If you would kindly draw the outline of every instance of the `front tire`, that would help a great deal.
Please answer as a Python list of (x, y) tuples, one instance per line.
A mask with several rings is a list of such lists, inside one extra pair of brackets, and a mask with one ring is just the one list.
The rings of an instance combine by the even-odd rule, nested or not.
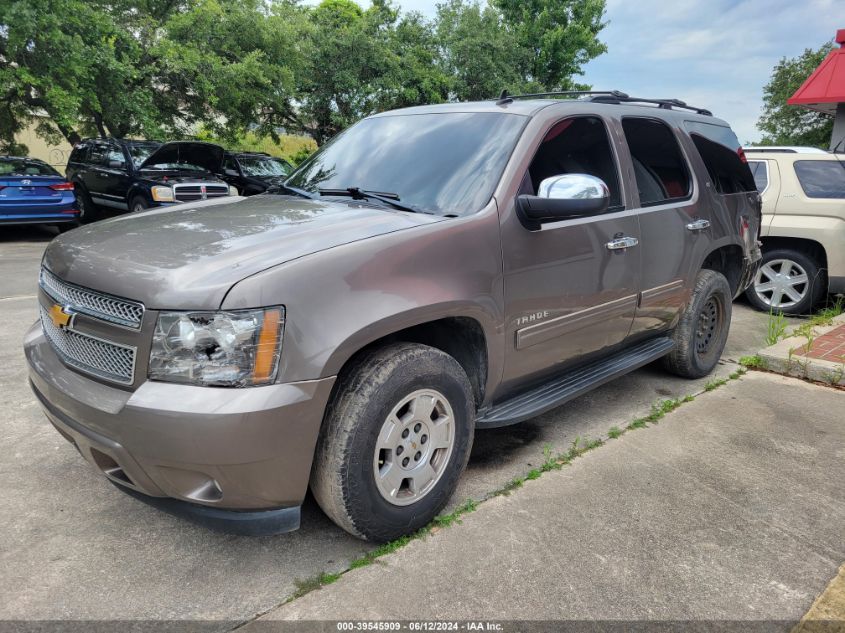
[(690, 302), (683, 312), (677, 325), (671, 334), (675, 345), (672, 351), (664, 359), (664, 365), (671, 373), (688, 378), (700, 378), (712, 372), (721, 357), (729, 332), (732, 310), (732, 293), (726, 278), (719, 272), (705, 269), (698, 273)]
[(799, 251), (790, 249), (774, 249), (764, 253), (760, 266), (751, 286), (746, 290), (746, 297), (755, 308), (764, 311), (780, 312), (790, 315), (808, 314), (821, 299), (826, 289), (826, 285), (817, 262), (811, 257)]
[(335, 523), (353, 535), (373, 542), (385, 542), (413, 532), (428, 524), (443, 508), (452, 494), (468, 460), (474, 432), (474, 411), (472, 389), (466, 374), (454, 358), (437, 349), (425, 345), (398, 343), (375, 351), (364, 356), (341, 378), (328, 408), (316, 452), (311, 481), (311, 490), (322, 509)]
[(150, 208), (144, 197), (139, 195), (135, 195), (132, 199), (130, 203), (130, 212), (140, 212)]

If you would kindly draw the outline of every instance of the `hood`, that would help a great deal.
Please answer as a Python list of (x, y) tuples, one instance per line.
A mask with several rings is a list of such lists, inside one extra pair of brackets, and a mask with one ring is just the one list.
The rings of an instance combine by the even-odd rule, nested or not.
[(166, 164), (175, 165), (179, 163), (186, 163), (198, 166), (212, 173), (218, 171), (223, 161), (224, 150), (221, 146), (209, 143), (188, 141), (178, 141), (163, 144), (151, 154), (138, 168), (143, 170), (157, 165)]
[(435, 216), (405, 213), (335, 201), (302, 199), (276, 195), (262, 195), (213, 205), (187, 204), (127, 215), (85, 226), (60, 236), (52, 241), (45, 252), (44, 263), (54, 274), (71, 283), (142, 302), (150, 309), (218, 309), (231, 286), (253, 274), (294, 259), (360, 240), (443, 220)]

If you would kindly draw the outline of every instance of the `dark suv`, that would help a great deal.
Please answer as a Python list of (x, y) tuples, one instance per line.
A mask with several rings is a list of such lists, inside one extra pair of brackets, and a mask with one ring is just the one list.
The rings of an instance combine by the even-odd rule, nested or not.
[(196, 210), (193, 205), (125, 217), (58, 236), (45, 250), (39, 296), (41, 319), (27, 334), (24, 344), (33, 388), (49, 419), (98, 471), (122, 488), (171, 510), (260, 532), (296, 529), (308, 486), (325, 512), (346, 531), (370, 540), (387, 541), (426, 525), (446, 504), (467, 462), (475, 432), (530, 419), (631, 370), (660, 359), (673, 374), (696, 379), (714, 370), (729, 332), (733, 298), (749, 285), (759, 262), (760, 198), (738, 142), (727, 123), (678, 101), (634, 99), (620, 93), (591, 93), (580, 99), (501, 98), (495, 101), (445, 104), (380, 113), (353, 125), (305, 161), (275, 193)]
[(103, 138), (84, 140), (75, 146), (69, 159), (66, 171), (67, 179), (74, 184), (82, 222), (90, 222), (99, 218), (99, 206), (122, 211), (133, 211), (229, 195), (229, 186), (213, 174), (221, 169), (224, 149), (214, 144), (198, 142), (173, 142), (162, 144), (158, 142)]
[(275, 157), (265, 153), (249, 152), (225, 152), (222, 171), (217, 175), (222, 179), (235, 188), (240, 196), (249, 196), (265, 192), (269, 188), (284, 181), (293, 170), (292, 165), (283, 159)]

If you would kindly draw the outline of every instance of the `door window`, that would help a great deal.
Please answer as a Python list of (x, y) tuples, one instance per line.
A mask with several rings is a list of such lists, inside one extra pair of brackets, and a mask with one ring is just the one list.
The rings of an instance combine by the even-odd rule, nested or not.
[(655, 119), (632, 117), (625, 117), (621, 121), (632, 158), (641, 206), (651, 206), (687, 199), (691, 193), (691, 183), (688, 166), (682, 154), (677, 140), (669, 127), (664, 123)]
[(794, 163), (795, 172), (807, 197), (812, 198), (845, 199), (845, 163), (838, 160), (821, 161), (815, 160), (801, 160)]
[(758, 192), (763, 193), (768, 186), (768, 169), (766, 161), (748, 161), (748, 165), (751, 171)]
[(605, 182), (610, 192), (609, 211), (617, 211), (623, 209), (617, 165), (613, 155), (607, 131), (603, 122), (595, 117), (577, 117), (563, 120), (555, 124), (546, 135), (535, 156), (523, 181), (521, 192), (533, 195), (539, 190), (540, 184), (544, 179), (565, 174), (588, 174), (599, 178)]
[(107, 156), (109, 153), (109, 146), (104, 143), (95, 143), (91, 145), (88, 157), (88, 162), (93, 165), (100, 166), (107, 166)]

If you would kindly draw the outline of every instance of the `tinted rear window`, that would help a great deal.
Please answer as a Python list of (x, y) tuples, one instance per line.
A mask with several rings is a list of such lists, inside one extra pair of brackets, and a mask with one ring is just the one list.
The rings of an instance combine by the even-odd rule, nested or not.
[(757, 191), (757, 187), (749, 167), (746, 163), (737, 137), (729, 127), (686, 120), (685, 125), (702, 159), (717, 192), (724, 194), (730, 194), (742, 192)]
[(48, 165), (40, 161), (13, 159), (0, 159), (0, 176), (59, 176), (58, 172)]
[(796, 174), (807, 197), (817, 198), (845, 199), (845, 163), (831, 160), (827, 161), (803, 160), (794, 162)]

